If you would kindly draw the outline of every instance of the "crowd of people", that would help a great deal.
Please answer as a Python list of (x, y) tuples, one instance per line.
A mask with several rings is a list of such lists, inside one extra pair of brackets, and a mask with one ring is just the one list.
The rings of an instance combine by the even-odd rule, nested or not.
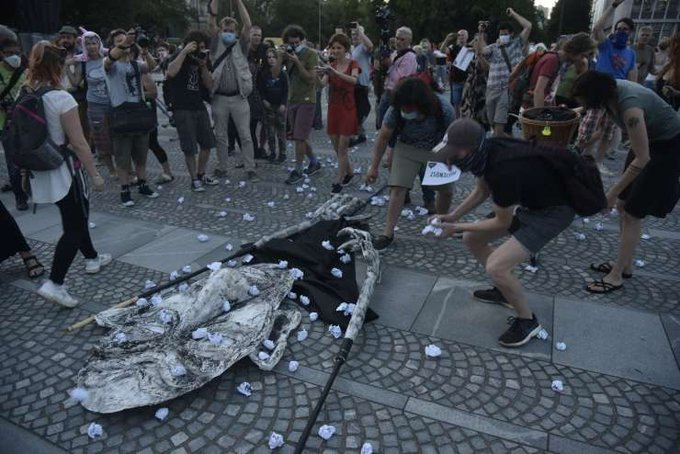
[[(424, 207), (441, 229), (440, 238), (459, 237), (484, 266), (495, 287), (474, 292), (477, 299), (514, 308), (518, 315), (498, 341), (509, 348), (526, 344), (541, 328), (512, 269), (538, 251), (571, 224), (577, 210), (566, 184), (546, 160), (534, 154), (513, 154), (518, 144), (510, 140), (518, 113), (529, 109), (564, 105), (582, 114), (572, 145), (584, 156), (592, 156), (602, 175), (613, 175), (603, 162), (622, 148), (630, 148), (622, 176), (607, 190), (605, 209), (617, 208), (620, 214), (620, 244), (616, 259), (590, 266), (605, 276), (588, 284), (587, 291), (605, 294), (623, 288), (623, 279), (632, 277), (632, 258), (645, 216), (665, 217), (680, 199), (680, 33), (652, 45), (652, 29), (624, 17), (607, 30), (618, 1), (611, 4), (589, 32), (562, 37), (550, 46), (529, 43), (533, 24), (509, 7), (506, 12), (511, 22), (497, 24), (494, 36), (489, 21), (480, 21), (473, 36), (464, 28), (446, 36), (438, 47), (425, 37), (415, 46), (413, 32), (407, 25), (398, 27), (393, 38), (376, 46), (358, 21), (335, 33), (322, 51), (309, 43), (302, 27), (292, 24), (283, 29), (281, 46), (263, 39), (263, 28), (253, 25), (243, 0), (235, 0), (238, 16), (218, 19), (217, 0), (208, 4), (208, 30), (189, 30), (178, 49), (163, 41), (152, 42), (135, 28), (112, 30), (105, 41), (96, 32), (63, 26), (54, 41), (40, 41), (24, 59), (15, 32), (0, 27), (0, 129), (23, 91), (41, 94), (50, 137), (56, 144), (67, 144), (71, 152), (58, 169), (43, 171), (22, 169), (7, 159), (9, 183), (18, 210), (28, 210), (29, 193), (33, 202), (57, 204), (65, 230), (57, 245), (49, 279), (38, 289), (41, 296), (72, 308), (77, 302), (63, 287), (65, 275), (79, 250), (86, 259), (85, 272), (95, 273), (112, 260), (110, 255), (96, 252), (88, 232), (88, 189), (103, 190), (104, 182), (96, 163), (118, 182), (122, 207), (134, 207), (133, 193), (152, 199), (159, 197), (147, 180), (147, 155), (150, 148), (163, 169), (156, 183), (174, 181), (167, 154), (158, 141), (157, 106), (170, 113), (194, 192), (204, 192), (232, 171), (229, 166), (244, 170), (249, 182), (260, 182), (256, 160), (285, 163), (288, 141), (292, 142), (295, 165), (284, 181), (291, 186), (317, 173), (323, 167), (309, 139), (312, 129), (321, 125), (321, 91), (328, 86), (326, 130), (339, 164), (329, 192), (335, 195), (354, 182), (355, 172), (347, 149), (367, 141), (366, 120), (371, 110), (370, 91), (374, 91), (377, 134), (365, 183), (375, 183), (383, 166), (388, 172), (389, 200), (384, 230), (373, 240), (377, 250), (388, 248), (395, 239), (395, 227), (417, 177), (421, 180)], [(475, 189), (451, 211), (454, 185), (422, 186), (427, 163), (443, 162), (475, 175)], [(44, 266), (35, 258), (8, 210), (0, 202), (3, 241), (0, 260), (20, 253), (31, 279), (44, 274)], [(494, 208), (487, 220), (470, 224), (458, 221), (490, 198)], [(162, 99), (152, 74), (162, 75)], [(490, 244), (509, 233), (511, 237), (497, 248)], [(209, 172), (212, 149), (217, 151), (213, 172)], [(524, 77), (525, 89), (516, 89)]]

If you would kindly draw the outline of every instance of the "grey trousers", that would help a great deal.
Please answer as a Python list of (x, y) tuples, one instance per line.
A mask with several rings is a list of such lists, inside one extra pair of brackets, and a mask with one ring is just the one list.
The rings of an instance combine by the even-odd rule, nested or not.
[(219, 95), (214, 95), (212, 100), (211, 107), (217, 144), (217, 154), (218, 162), (217, 169), (227, 172), (228, 140), (228, 131), (229, 117), (231, 116), (236, 127), (241, 144), (241, 146), (237, 155), (244, 165), (246, 171), (255, 171), (254, 148), (250, 130), (250, 107), (247, 99), (243, 98), (239, 95), (235, 96), (227, 97)]

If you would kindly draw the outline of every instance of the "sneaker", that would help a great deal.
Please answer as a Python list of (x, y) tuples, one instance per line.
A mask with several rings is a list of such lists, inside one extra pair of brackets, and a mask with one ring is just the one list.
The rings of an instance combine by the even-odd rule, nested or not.
[(393, 236), (391, 237), (384, 235), (380, 235), (373, 241), (373, 245), (374, 249), (379, 250), (383, 250), (387, 248), (393, 241), (394, 240)]
[(219, 185), (219, 181), (216, 179), (207, 175), (202, 175), (201, 180), (203, 185), (212, 186)]
[(513, 308), (502, 294), (496, 287), (492, 287), (491, 289), (477, 290), (473, 292), (473, 297), (483, 302), (492, 304), (496, 304), (504, 306), (512, 309)]
[(611, 176), (615, 174), (614, 173), (608, 169), (606, 167), (603, 163), (598, 163), (597, 166), (599, 171), (601, 175), (607, 176)]
[(131, 207), (135, 205), (135, 204), (131, 197), (131, 193), (129, 189), (125, 190), (124, 190), (120, 192), (121, 203), (123, 207)]
[(317, 160), (314, 164), (310, 163), (308, 167), (304, 169), (303, 173), (310, 176), (316, 173), (320, 170), (321, 170), (321, 163)]
[(91, 274), (98, 273), (102, 267), (108, 264), (113, 260), (111, 254), (103, 253), (105, 254), (98, 254), (97, 258), (91, 259), (85, 259), (85, 272)]
[(333, 183), (335, 184), (332, 184), (331, 194), (338, 194), (342, 191), (343, 187), (344, 186), (338, 183)]
[(16, 201), (16, 209), (19, 211), (27, 211), (29, 208), (27, 201), (27, 200), (23, 199), (23, 198)]
[(203, 192), (206, 190), (205, 189), (201, 180), (199, 179), (193, 179), (191, 185), (191, 190), (194, 192)]
[(297, 183), (303, 179), (303, 175), (299, 172), (297, 170), (293, 170), (285, 181), (285, 184), (292, 185)]
[(350, 174), (352, 175), (346, 175), (343, 179), (341, 183), (342, 186), (348, 186), (351, 182), (354, 177), (354, 174)]
[(248, 171), (247, 174), (247, 178), (251, 183), (255, 183), (261, 181), (260, 177), (258, 175), (255, 171)]
[(65, 307), (72, 308), (78, 305), (78, 301), (71, 296), (63, 285), (56, 284), (48, 279), (41, 286), (38, 290), (37, 293), (44, 298), (49, 301), (55, 302)]
[(149, 198), (155, 198), (159, 197), (159, 194), (151, 189), (150, 189), (145, 180), (140, 180), (139, 183), (138, 190), (139, 194), (146, 196)]
[(354, 138), (352, 138), (349, 142), (349, 146), (352, 147), (356, 146), (362, 143), (366, 142), (366, 140), (367, 140), (365, 135), (361, 135)]
[(215, 169), (213, 173), (213, 176), (216, 177), (226, 177), (228, 176), (228, 172), (226, 170), (216, 169)]
[(528, 343), (531, 339), (537, 335), (542, 328), (538, 322), (535, 314), (532, 314), (532, 319), (523, 319), (516, 317), (508, 317), (508, 322), (511, 326), (498, 339), (499, 344), (506, 347), (518, 347)]
[(172, 182), (175, 178), (174, 176), (163, 173), (155, 180), (155, 184), (162, 184)]

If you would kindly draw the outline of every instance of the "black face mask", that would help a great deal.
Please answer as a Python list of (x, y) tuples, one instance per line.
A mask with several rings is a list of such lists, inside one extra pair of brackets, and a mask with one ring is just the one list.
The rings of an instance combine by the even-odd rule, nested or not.
[(483, 135), (480, 145), (477, 148), (462, 159), (453, 161), (453, 164), (463, 172), (469, 172), (478, 177), (484, 174), (487, 161), (488, 151), (485, 145), (485, 136)]

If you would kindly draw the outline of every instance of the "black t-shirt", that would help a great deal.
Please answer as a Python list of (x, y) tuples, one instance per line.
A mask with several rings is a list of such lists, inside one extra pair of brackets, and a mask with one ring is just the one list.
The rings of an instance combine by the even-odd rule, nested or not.
[(539, 156), (531, 156), (514, 159), (507, 159), (504, 154), (511, 152), (500, 149), (490, 149), (484, 178), (490, 188), (493, 200), (496, 205), (505, 208), (514, 205), (519, 205), (531, 209), (539, 210), (553, 206), (569, 205), (567, 192), (561, 178), (548, 162)]
[(178, 73), (172, 78), (167, 78), (173, 92), (173, 108), (181, 110), (201, 110), (205, 108), (203, 102), (208, 97), (208, 90), (204, 85), (201, 76), (201, 71), (197, 62), (190, 56), (186, 56), (184, 61)]

